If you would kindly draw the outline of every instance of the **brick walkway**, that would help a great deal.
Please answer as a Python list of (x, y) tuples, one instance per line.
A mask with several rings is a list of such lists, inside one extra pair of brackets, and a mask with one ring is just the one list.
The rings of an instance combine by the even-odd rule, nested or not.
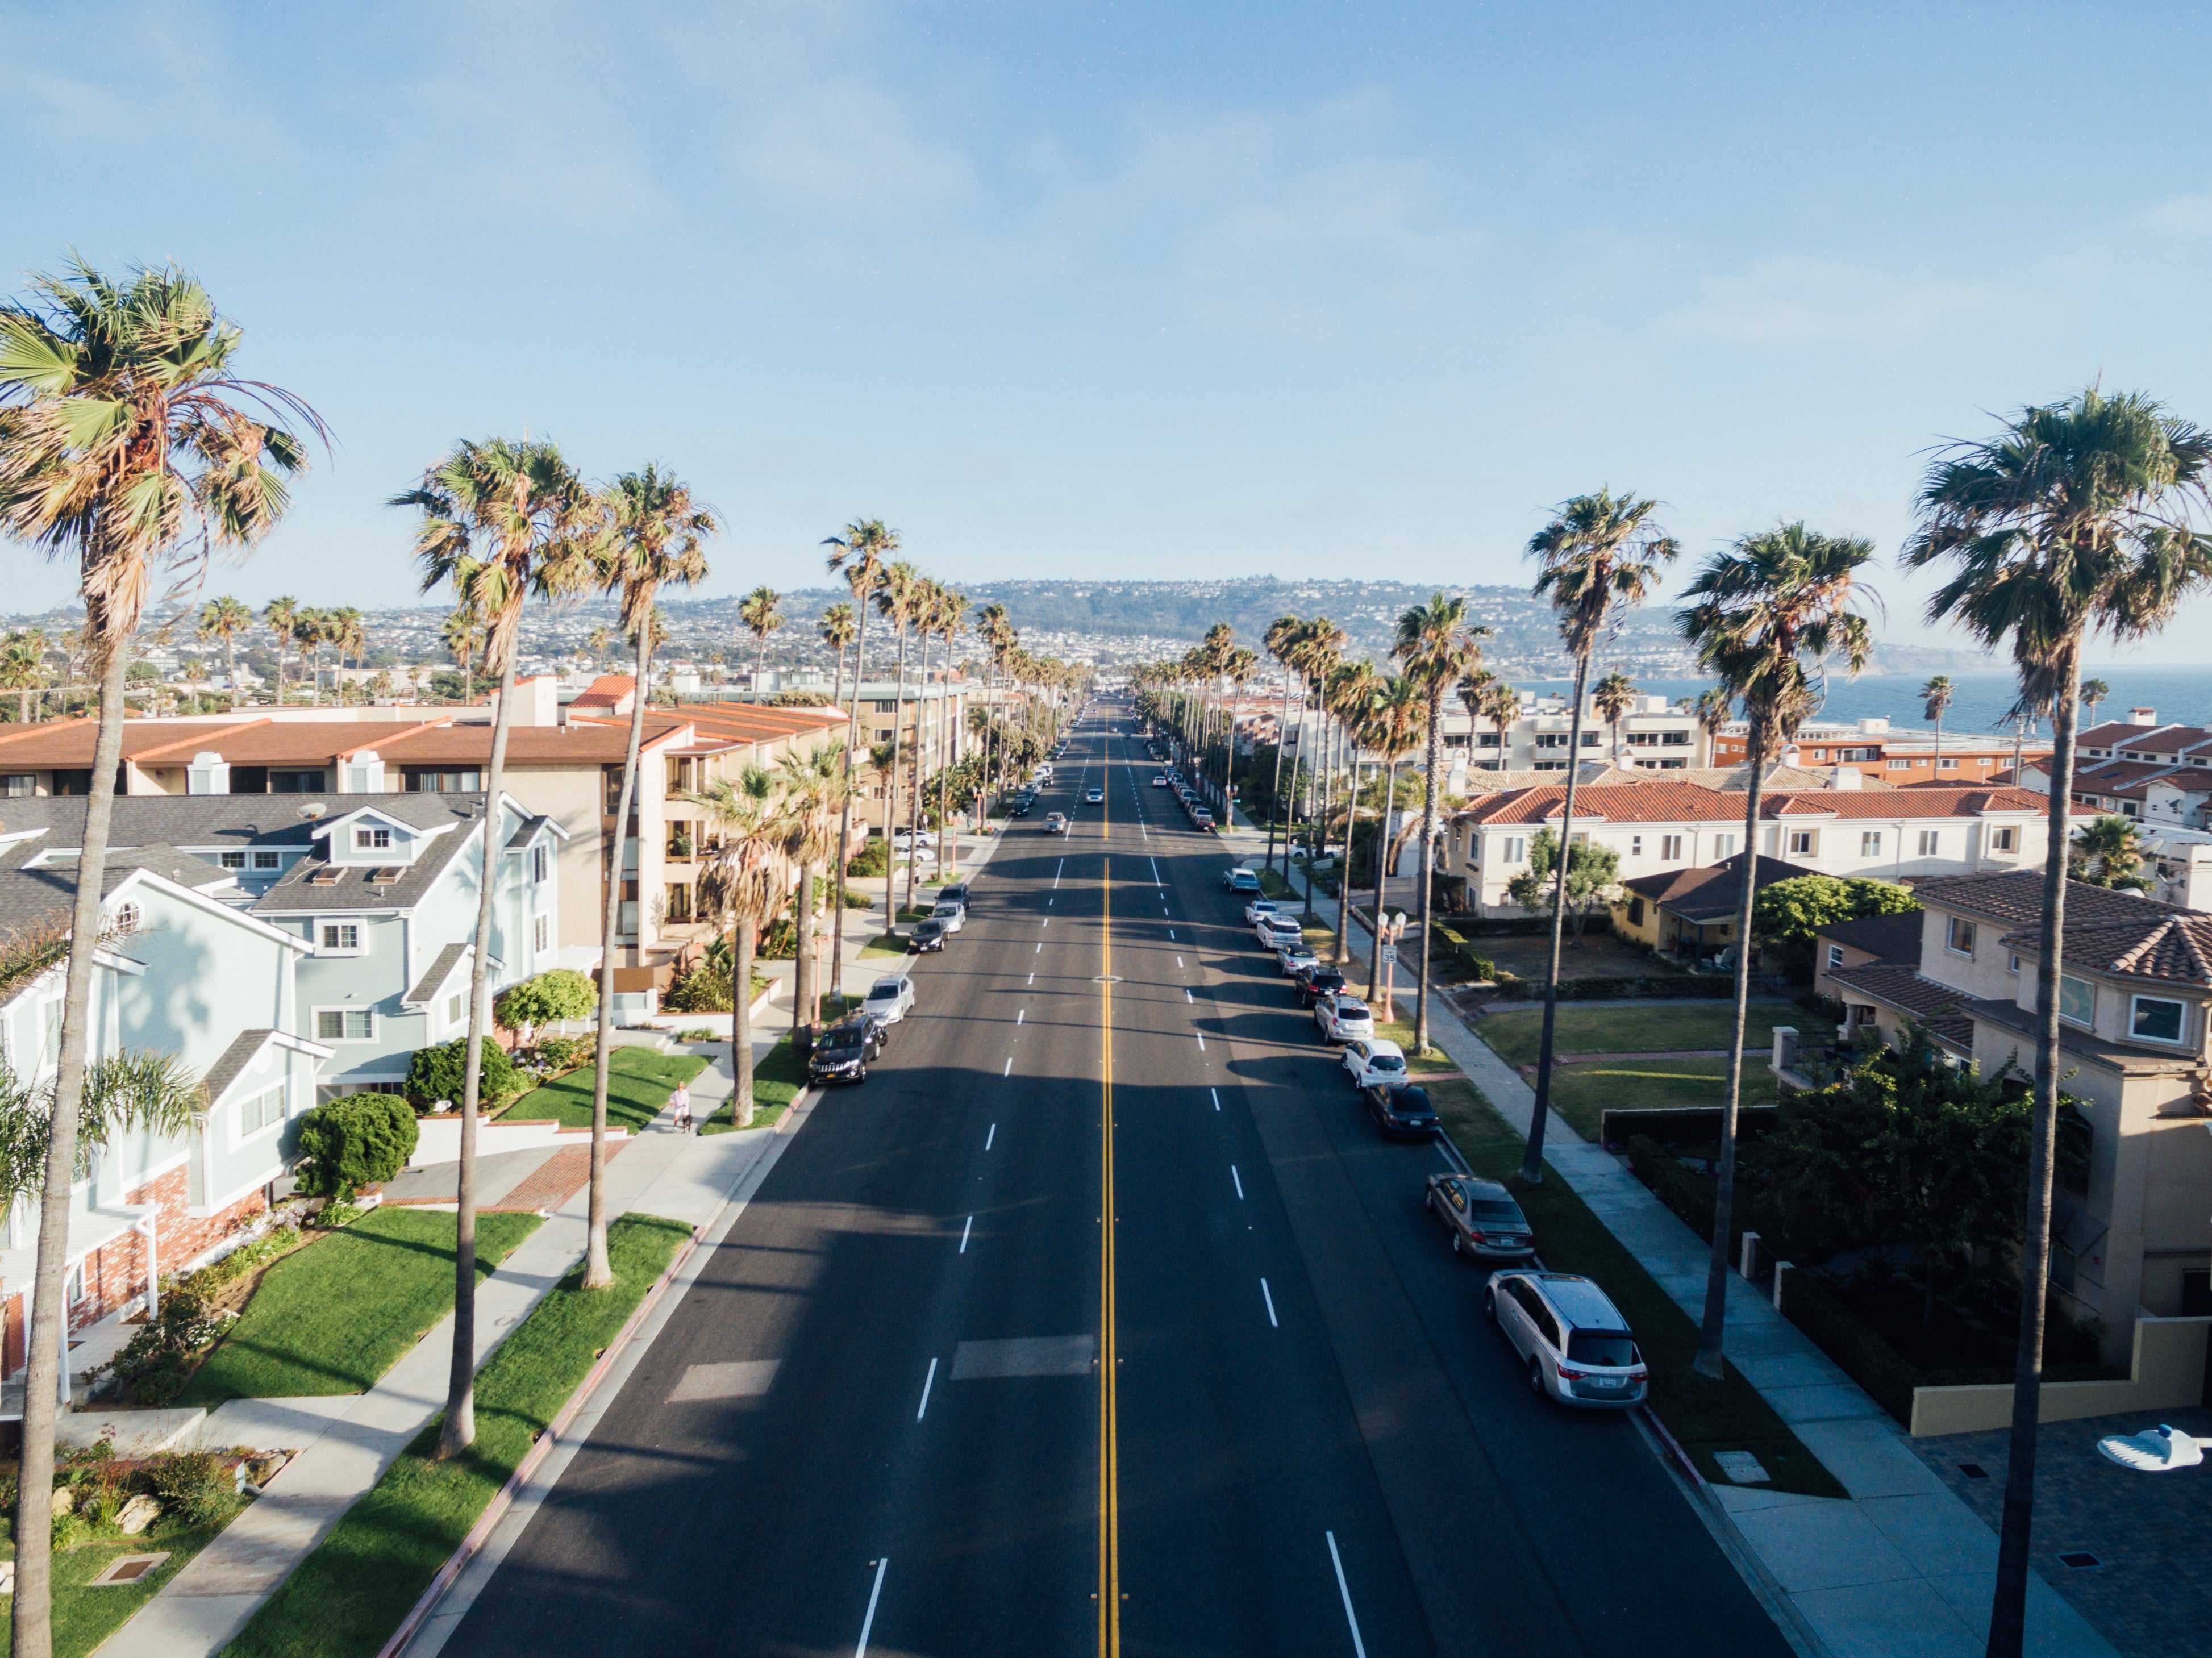
[[(487, 1206), (485, 1212), (535, 1212), (556, 1211), (587, 1183), (590, 1171), (591, 1147), (587, 1142), (556, 1150), (537, 1170), (520, 1181), (495, 1205)], [(609, 1140), (605, 1157), (610, 1165), (631, 1140)]]
[[(2146, 1476), (2108, 1463), (2095, 1449), (2098, 1438), (2154, 1426), (2152, 1412), (2044, 1424), (2039, 1430), (2033, 1557), (2038, 1572), (2130, 1658), (2202, 1658), (2212, 1642), (2212, 1467)], [(1999, 1524), (2008, 1465), (2008, 1430), (1910, 1441), (1927, 1466), (1994, 1530)], [(2154, 1414), (2178, 1430), (2212, 1437), (2212, 1410), (2197, 1408)], [(2079, 1552), (2095, 1556), (2097, 1565), (2068, 1566), (2059, 1556)], [(1979, 1468), (1986, 1477), (1972, 1478), (1960, 1465)]]

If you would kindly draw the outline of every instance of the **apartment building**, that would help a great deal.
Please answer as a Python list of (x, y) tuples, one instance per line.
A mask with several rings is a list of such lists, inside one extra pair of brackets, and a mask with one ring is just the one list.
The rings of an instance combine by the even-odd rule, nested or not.
[[(1792, 747), (1778, 758), (1785, 764), (1824, 767), (1844, 766), (1900, 787), (1925, 782), (1964, 786), (2001, 780), (2010, 782), (2016, 753), (2023, 764), (2051, 751), (2049, 741), (1945, 732), (1938, 741), (1933, 731), (1908, 732), (1893, 732), (1887, 716), (1850, 722), (1812, 721), (1801, 728)], [(1723, 726), (1712, 737), (1712, 764), (1741, 764), (1748, 759), (1746, 728), (1740, 720)]]
[[(2101, 723), (2077, 734), (2072, 799), (2102, 812), (2137, 820), (2147, 827), (2212, 829), (2212, 729), (2157, 722), (2154, 708), (2135, 708), (2123, 720)], [(2023, 784), (2047, 795), (2051, 786), (2048, 760), (2024, 768)]]
[[(2059, 1008), (2063, 1089), (2080, 1106), (2067, 1130), (2086, 1140), (2087, 1173), (2058, 1191), (2054, 1215), (2053, 1283), (2079, 1314), (2102, 1321), (2106, 1361), (2126, 1363), (2137, 1309), (2161, 1316), (2212, 1311), (2212, 1219), (2205, 1198), (2212, 1180), (2212, 1048), (2208, 1048), (2208, 1014), (2212, 1014), (2212, 914), (2075, 882), (2069, 883)], [(1871, 1025), (1893, 1042), (1907, 1021), (1921, 1025), (1954, 1058), (1991, 1075), (2008, 1066), (2027, 1072), (2033, 1062), (2042, 881), (2024, 871), (1925, 880), (1915, 888), (1923, 907), (1917, 950), (1908, 960), (1894, 957), (1822, 968), (1821, 986), (1844, 1001), (1854, 1027)], [(1822, 962), (1838, 960), (1846, 940), (1821, 934)]]
[[(1870, 790), (1860, 786), (1859, 774), (1845, 767), (1831, 773), (1826, 788), (1765, 792), (1759, 807), (1759, 852), (1822, 874), (1900, 881), (1988, 870), (2040, 866), (2043, 799), (2025, 790), (1991, 788)], [(1670, 779), (1577, 787), (1574, 834), (1617, 851), (1622, 881), (1721, 863), (1742, 851), (1744, 800), (1741, 791), (1726, 792)], [(1484, 796), (1446, 821), (1439, 866), (1467, 880), (1467, 903), (1486, 915), (1519, 914), (1505, 888), (1528, 866), (1529, 843), (1547, 826), (1558, 832), (1564, 806), (1565, 786), (1550, 784)]]

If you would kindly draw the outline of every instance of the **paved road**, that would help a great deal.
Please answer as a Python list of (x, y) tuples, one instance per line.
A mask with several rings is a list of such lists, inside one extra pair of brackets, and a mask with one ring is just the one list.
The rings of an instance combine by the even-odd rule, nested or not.
[[(1108, 714), (1078, 735), (1054, 791), (989, 865), (965, 932), (915, 969), (919, 1003), (865, 1084), (830, 1096), (789, 1149), (447, 1647), (447, 1654), (846, 1654), (951, 1655), (1786, 1654), (1785, 1646), (1628, 1421), (1537, 1401), (1478, 1312), (1482, 1274), (1452, 1257), (1419, 1207), (1434, 1148), (1379, 1144), (1218, 882), (1219, 843), (1192, 829)], [(1048, 808), (1075, 815), (1066, 838), (1041, 832)]]

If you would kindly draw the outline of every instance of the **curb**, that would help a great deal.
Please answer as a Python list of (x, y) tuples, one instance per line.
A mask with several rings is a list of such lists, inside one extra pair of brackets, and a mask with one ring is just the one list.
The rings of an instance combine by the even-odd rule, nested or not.
[(692, 1234), (559, 1412), (438, 1572), (394, 1633), (379, 1650), (378, 1658), (398, 1658), (512, 1506), (514, 1500), (590, 1398), (678, 1272), (696, 1249), (705, 1228), (695, 1226)]

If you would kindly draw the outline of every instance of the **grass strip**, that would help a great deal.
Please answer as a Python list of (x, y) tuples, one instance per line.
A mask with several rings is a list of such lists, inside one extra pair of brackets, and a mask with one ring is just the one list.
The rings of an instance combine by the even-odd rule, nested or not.
[[(265, 1272), (245, 1309), (194, 1375), (177, 1405), (212, 1409), (228, 1400), (363, 1393), (453, 1309), (456, 1217), (448, 1212), (383, 1206), (362, 1217), (334, 1236), (278, 1261)], [(477, 1218), (477, 1278), (482, 1282), (541, 1222), (534, 1214), (485, 1213)]]
[[(163, 1519), (143, 1536), (85, 1543), (56, 1552), (52, 1561), (52, 1649), (57, 1658), (85, 1658), (122, 1626), (229, 1522), (195, 1527)], [(127, 1585), (92, 1586), (91, 1582), (117, 1556), (167, 1552), (169, 1558), (139, 1581)], [(12, 1651), (12, 1630), (0, 1619), (0, 1658)], [(14, 1558), (13, 1544), (0, 1545), (0, 1558)]]
[[(1555, 1051), (1565, 1054), (1671, 1053), (1726, 1049), (1731, 1042), (1733, 1006), (1723, 1001), (1713, 1005), (1588, 1008), (1561, 1005), (1557, 1011)], [(1534, 1062), (1539, 1051), (1542, 1012), (1540, 1008), (1492, 1012), (1480, 1021), (1478, 1034), (1502, 1059), (1515, 1066)], [(1806, 1015), (1788, 1002), (1753, 1003), (1747, 1012), (1747, 1057), (1771, 1049), (1772, 1028), (1780, 1023), (1806, 1028)]]
[(870, 960), (902, 957), (908, 953), (908, 940), (902, 936), (888, 932), (874, 938), (861, 948), (857, 959)]
[[(690, 1082), (705, 1068), (708, 1060), (695, 1054), (666, 1054), (645, 1046), (618, 1046), (611, 1052), (609, 1062), (608, 1126), (639, 1133), (664, 1109), (678, 1082)], [(594, 1067), (589, 1063), (526, 1094), (507, 1114), (509, 1121), (554, 1120), (565, 1127), (587, 1128), (591, 1126), (595, 1082)]]
[[(788, 1032), (778, 1039), (767, 1055), (757, 1061), (754, 1069), (755, 1128), (773, 1126), (807, 1084), (807, 1063), (797, 1055)], [(714, 1114), (698, 1126), (702, 1135), (733, 1132), (732, 1102), (719, 1108)]]
[(226, 1650), (228, 1658), (374, 1658), (574, 1391), (691, 1233), (684, 1224), (649, 1216), (627, 1215), (609, 1228), (609, 1255), (617, 1281), (605, 1291), (584, 1291), (580, 1262), (537, 1306), (478, 1371), (476, 1400), (477, 1437), (467, 1452), (448, 1461), (434, 1461), (439, 1423), (433, 1422), (261, 1607)]
[[(1432, 1045), (1417, 1053), (1413, 1042), (1413, 1029), (1409, 1020), (1398, 1020), (1376, 1023), (1377, 1038), (1395, 1042), (1406, 1054), (1409, 1073), (1456, 1072), (1458, 1066), (1443, 1050)], [(1401, 997), (1401, 1003), (1412, 999), (1408, 995)]]
[[(1542, 1184), (1528, 1186), (1517, 1176), (1524, 1144), (1476, 1092), (1480, 1111), (1439, 1102), (1439, 1115), (1475, 1173), (1506, 1182), (1532, 1223), (1546, 1268), (1582, 1275), (1596, 1281), (1631, 1323), (1650, 1375), (1650, 1406), (1710, 1483), (1730, 1484), (1715, 1460), (1715, 1452), (1741, 1449), (1755, 1453), (1778, 1491), (1840, 1498), (1849, 1494), (1732, 1363), (1718, 1382), (1698, 1376), (1692, 1369), (1698, 1328), (1547, 1162)], [(1447, 1083), (1431, 1086), (1432, 1100), (1440, 1090), (1473, 1086)]]
[[(1585, 1140), (1598, 1141), (1603, 1110), (1626, 1107), (1641, 1109), (1722, 1105), (1725, 1099), (1728, 1061), (1723, 1059), (1582, 1063), (1553, 1068), (1551, 1103)], [(1747, 1050), (1744, 1065), (1741, 1103), (1747, 1106), (1772, 1103), (1778, 1096), (1778, 1084), (1765, 1061), (1765, 1049)]]

